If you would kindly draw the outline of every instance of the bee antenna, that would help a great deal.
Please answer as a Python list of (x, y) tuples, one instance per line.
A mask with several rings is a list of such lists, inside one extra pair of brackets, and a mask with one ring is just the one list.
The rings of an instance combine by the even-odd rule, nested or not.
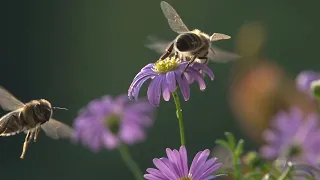
[(52, 107), (53, 110), (69, 110), (67, 108), (57, 107)]

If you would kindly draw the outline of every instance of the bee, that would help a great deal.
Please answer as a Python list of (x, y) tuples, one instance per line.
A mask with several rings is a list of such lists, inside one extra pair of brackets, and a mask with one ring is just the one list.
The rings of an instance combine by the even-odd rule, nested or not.
[[(167, 19), (169, 25), (171, 29), (179, 34), (176, 38), (167, 45), (165, 51), (160, 58), (160, 60), (163, 60), (169, 56), (174, 52), (176, 57), (178, 57), (181, 59), (185, 59), (189, 62), (185, 69), (192, 63), (196, 60), (205, 64), (210, 60), (217, 62), (227, 62), (239, 57), (234, 54), (232, 58), (216, 58), (214, 57), (216, 53), (214, 48), (211, 46), (211, 42), (221, 40), (230, 39), (231, 37), (227, 35), (219, 33), (213, 33), (211, 37), (207, 34), (197, 29), (190, 31), (184, 23), (178, 14), (173, 7), (166, 2), (162, 0), (160, 4), (164, 15)], [(161, 42), (155, 42), (146, 46), (160, 52), (159, 45), (162, 46)], [(219, 50), (218, 50), (220, 52), (224, 52)]]
[(51, 118), (54, 109), (64, 109), (66, 108), (52, 107), (50, 102), (44, 99), (37, 100), (33, 100), (25, 104), (20, 101), (16, 98), (4, 88), (0, 86), (0, 106), (4, 111), (11, 111), (0, 118), (0, 136), (12, 136), (20, 133), (25, 131), (26, 135), (25, 140), (23, 146), (23, 150), (20, 157), (22, 159), (24, 158), (28, 145), (33, 139), (36, 143), (41, 128), (45, 133), (46, 135), (54, 139), (67, 138), (71, 138), (74, 130), (69, 126)]

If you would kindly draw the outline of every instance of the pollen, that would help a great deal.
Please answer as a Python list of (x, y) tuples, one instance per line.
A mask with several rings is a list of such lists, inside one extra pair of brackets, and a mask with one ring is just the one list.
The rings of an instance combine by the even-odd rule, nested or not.
[(153, 68), (154, 71), (160, 74), (164, 74), (170, 71), (172, 71), (176, 69), (177, 69), (177, 68), (179, 64), (180, 60), (174, 57), (169, 57), (163, 60), (158, 60), (155, 64)]
[(182, 180), (193, 180), (189, 177), (184, 177), (182, 178), (180, 179)]

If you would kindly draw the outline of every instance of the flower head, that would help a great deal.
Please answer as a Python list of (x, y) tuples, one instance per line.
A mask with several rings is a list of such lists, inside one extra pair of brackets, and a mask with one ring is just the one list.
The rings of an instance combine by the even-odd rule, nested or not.
[(75, 132), (73, 140), (80, 141), (85, 145), (89, 147), (92, 151), (97, 152), (103, 148), (112, 149), (117, 148), (121, 143), (128, 144), (133, 144), (144, 140), (146, 137), (145, 129), (153, 124), (153, 120), (152, 117), (154, 108), (146, 101), (142, 101), (134, 102), (130, 101), (126, 95), (124, 95), (114, 98), (110, 96), (105, 96), (100, 99), (92, 100), (87, 107), (80, 111), (79, 116), (75, 119), (74, 124)]
[(311, 97), (312, 97), (311, 86), (312, 82), (318, 80), (320, 80), (320, 73), (315, 72), (311, 71), (302, 71), (297, 77), (296, 79), (297, 89), (302, 92), (307, 94)]
[(211, 153), (208, 149), (203, 151), (198, 152), (194, 158), (189, 170), (188, 166), (187, 153), (185, 146), (181, 146), (179, 151), (175, 150), (167, 149), (166, 152), (168, 158), (154, 158), (153, 162), (157, 169), (153, 168), (148, 168), (147, 170), (148, 174), (143, 175), (148, 180), (160, 180), (158, 179), (165, 180), (208, 180), (213, 179), (221, 175), (212, 175), (213, 171), (214, 172), (222, 166), (222, 164), (218, 163), (215, 164), (216, 158), (207, 159)]
[(181, 61), (173, 57), (164, 60), (160, 60), (155, 63), (148, 64), (143, 68), (141, 70), (135, 77), (129, 88), (128, 93), (129, 98), (137, 100), (139, 92), (141, 87), (148, 79), (152, 80), (149, 86), (147, 91), (149, 102), (154, 106), (159, 106), (161, 93), (162, 92), (163, 99), (166, 101), (170, 101), (170, 93), (174, 92), (177, 87), (177, 83), (180, 88), (185, 101), (189, 99), (190, 95), (190, 91), (189, 84), (192, 84), (195, 80), (199, 84), (200, 90), (204, 90), (206, 87), (202, 74), (198, 71), (202, 71), (205, 73), (213, 80), (214, 78), (213, 72), (205, 65), (200, 63), (194, 63), (188, 67), (184, 73), (182, 73), (186, 67), (188, 63), (187, 61)]
[(305, 118), (300, 110), (296, 108), (292, 108), (289, 112), (281, 112), (276, 115), (273, 122), (273, 130), (269, 129), (264, 132), (264, 138), (267, 144), (260, 149), (261, 155), (266, 158), (269, 159), (283, 158), (291, 161), (297, 163), (304, 163), (310, 165), (316, 166), (318, 163), (320, 155), (320, 132), (318, 128), (318, 119), (316, 114), (310, 114)]

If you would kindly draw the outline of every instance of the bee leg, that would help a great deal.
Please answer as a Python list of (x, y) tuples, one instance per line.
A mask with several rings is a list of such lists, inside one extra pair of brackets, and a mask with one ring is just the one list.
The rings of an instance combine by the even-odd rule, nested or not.
[(30, 142), (29, 138), (30, 140), (30, 136), (32, 132), (29, 130), (25, 138), (24, 144), (23, 145), (23, 149), (22, 153), (20, 157), (22, 159), (24, 159), (25, 154), (29, 143)]
[(198, 59), (205, 60), (205, 62), (203, 64), (207, 65), (209, 61), (208, 62), (208, 57), (198, 57)]
[[(203, 64), (207, 65), (209, 61), (208, 62), (208, 57), (198, 57), (198, 59), (205, 60), (205, 62)], [(205, 75), (203, 71), (202, 70), (198, 71), (201, 73), (204, 78), (205, 76)]]
[[(180, 58), (179, 57), (179, 56), (178, 52), (175, 52), (174, 57), (176, 59)], [(180, 60), (181, 62), (181, 59)]]
[(182, 72), (181, 77), (183, 74), (187, 69), (195, 60), (197, 57), (197, 55), (194, 55), (192, 59), (190, 60), (185, 68)]
[(164, 60), (166, 58), (172, 53), (174, 45), (174, 42), (170, 42), (172, 43), (167, 47), (166, 51), (160, 58), (160, 60)]
[(40, 130), (40, 126), (36, 128), (34, 136), (34, 142), (36, 142), (41, 129)]

